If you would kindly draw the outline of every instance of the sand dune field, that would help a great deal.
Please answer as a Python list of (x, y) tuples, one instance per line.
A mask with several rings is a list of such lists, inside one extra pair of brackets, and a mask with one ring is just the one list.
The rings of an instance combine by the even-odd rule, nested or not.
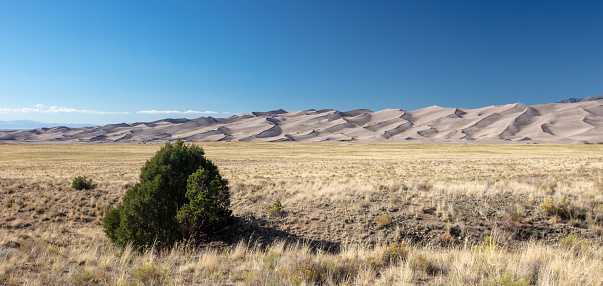
[(228, 141), (253, 142), (301, 142), (305, 143), (326, 142), (388, 142), (513, 143), (594, 143), (603, 142), (603, 100), (570, 103), (552, 103), (530, 106), (520, 103), (471, 109), (451, 108), (433, 106), (413, 111), (401, 109), (387, 109), (374, 112), (367, 109), (362, 109), (344, 112), (329, 109), (323, 110), (253, 112), (224, 118), (202, 117), (194, 119), (166, 119), (148, 123), (112, 124), (98, 127), (72, 128), (65, 127), (41, 128), (24, 131), (10, 131), (0, 132), (0, 142), (31, 143), (158, 143), (180, 139), (191, 142)]

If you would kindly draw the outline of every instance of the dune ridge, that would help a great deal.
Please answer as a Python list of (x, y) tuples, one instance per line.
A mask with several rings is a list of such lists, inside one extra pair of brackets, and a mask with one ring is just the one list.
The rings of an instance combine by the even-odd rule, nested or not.
[(297, 111), (278, 110), (265, 112), (254, 112), (222, 118), (204, 117), (193, 119), (166, 119), (150, 122), (112, 124), (103, 126), (78, 128), (58, 127), (0, 132), (0, 142), (7, 143), (156, 143), (180, 139), (191, 142), (216, 141), (277, 142), (399, 142), (530, 143), (566, 143), (603, 142), (603, 99), (571, 103), (552, 103), (530, 106), (520, 103), (469, 109), (432, 106), (413, 111), (401, 109), (387, 109), (374, 112), (365, 108), (344, 112), (330, 109)]

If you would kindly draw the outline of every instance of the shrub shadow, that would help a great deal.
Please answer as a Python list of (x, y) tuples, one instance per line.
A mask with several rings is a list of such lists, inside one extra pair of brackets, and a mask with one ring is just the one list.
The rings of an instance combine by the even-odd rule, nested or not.
[(284, 242), (288, 245), (295, 244), (300, 244), (307, 245), (313, 251), (319, 251), (331, 253), (338, 253), (342, 246), (338, 243), (329, 241), (304, 238), (276, 228), (273, 225), (280, 222), (257, 218), (251, 214), (246, 216), (233, 216), (233, 220), (230, 226), (220, 234), (218, 239), (225, 243), (232, 245), (240, 241), (248, 241), (266, 247), (276, 242)]

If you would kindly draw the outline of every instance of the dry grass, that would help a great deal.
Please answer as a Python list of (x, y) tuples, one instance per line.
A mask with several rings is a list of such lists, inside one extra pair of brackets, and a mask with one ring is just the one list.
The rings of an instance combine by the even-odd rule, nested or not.
[[(102, 219), (107, 208), (119, 201), (128, 186), (136, 182), (140, 167), (162, 146), (154, 144), (134, 145), (0, 145), (0, 284), (151, 285), (163, 284), (238, 285), (373, 285), (377, 284), (492, 285), (600, 285), (603, 280), (602, 249), (603, 215), (603, 145), (475, 145), (453, 144), (273, 144), (251, 143), (199, 143), (231, 184), (232, 208), (238, 224), (225, 235), (224, 243), (211, 247), (192, 249), (182, 246), (169, 250), (151, 250), (141, 253), (113, 246), (102, 233)], [(99, 185), (93, 190), (71, 190), (71, 180), (77, 176), (86, 176)], [(278, 214), (269, 210), (278, 200), (281, 204)]]

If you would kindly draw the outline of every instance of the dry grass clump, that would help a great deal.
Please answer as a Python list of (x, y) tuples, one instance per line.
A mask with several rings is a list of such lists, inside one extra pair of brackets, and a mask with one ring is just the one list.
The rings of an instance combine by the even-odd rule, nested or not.
[[(50, 247), (40, 242), (34, 242), (7, 259), (3, 257), (0, 270), (0, 281), (5, 284), (25, 284), (34, 281), (40, 283), (82, 285), (106, 284), (113, 285), (306, 285), (389, 285), (393, 284), (466, 285), (598, 285), (603, 277), (603, 266), (599, 262), (603, 257), (603, 248), (590, 246), (580, 251), (567, 252), (567, 246), (547, 246), (536, 243), (528, 243), (519, 250), (510, 252), (500, 248), (467, 249), (463, 247), (444, 248), (414, 247), (394, 245), (373, 247), (353, 245), (345, 246), (337, 253), (316, 251), (307, 244), (288, 244), (282, 241), (267, 245), (240, 243), (234, 246), (221, 249), (192, 249), (177, 247), (169, 251), (149, 250), (145, 252), (136, 252), (129, 247), (118, 249), (102, 242), (96, 247), (81, 248), (73, 247)], [(57, 272), (63, 275), (50, 275)]]
[(391, 224), (392, 220), (391, 216), (387, 214), (383, 214), (375, 217), (375, 223), (376, 223), (378, 228), (383, 228), (388, 226)]
[[(162, 145), (0, 145), (0, 284), (137, 285), (347, 285), (427, 284), (432, 285), (599, 285), (602, 280), (603, 239), (603, 145), (331, 144), (202, 143), (208, 158), (214, 161), (231, 186), (231, 205), (236, 224), (214, 245), (192, 250), (183, 245), (167, 250), (153, 249), (141, 252), (112, 245), (102, 232), (102, 219), (107, 209), (116, 204), (136, 179), (141, 167)], [(72, 179), (83, 174), (98, 184), (93, 190), (75, 190), (71, 188)]]

